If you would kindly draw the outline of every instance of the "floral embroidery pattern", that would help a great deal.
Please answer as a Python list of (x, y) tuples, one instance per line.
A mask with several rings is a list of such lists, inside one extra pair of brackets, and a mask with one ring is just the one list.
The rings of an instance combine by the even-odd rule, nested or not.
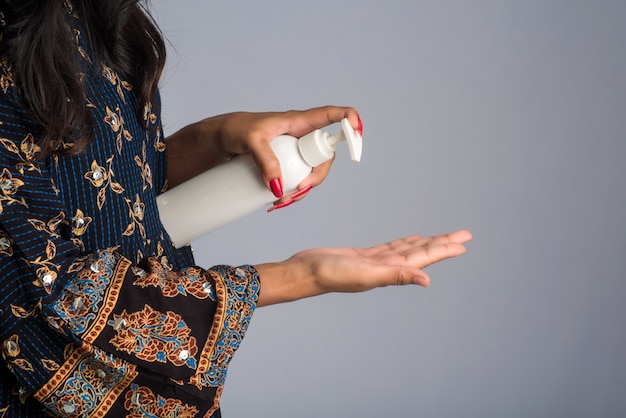
[[(0, 89), (2, 89), (3, 93), (7, 92), (9, 88), (14, 86), (14, 82), (12, 73), (8, 70), (10, 67), (6, 61), (5, 56), (0, 59), (0, 66), (2, 67), (2, 71), (0, 75)], [(4, 19), (0, 19), (0, 25), (4, 25)]]
[(87, 228), (92, 221), (92, 218), (87, 216), (79, 209), (77, 208), (76, 213), (72, 219), (71, 225), (72, 227), (72, 233), (76, 236), (81, 236), (86, 232)]
[(53, 360), (47, 359), (41, 359), (42, 364), (44, 367), (45, 368), (50, 371), (55, 371), (59, 369), (59, 364)]
[(51, 384), (44, 387), (35, 395), (49, 409), (57, 416), (68, 417), (103, 416), (111, 406), (111, 401), (107, 402), (108, 397), (115, 399), (129, 384), (136, 374), (133, 368), (118, 359), (113, 358), (92, 347), (82, 347), (76, 350), (69, 345), (66, 350), (66, 360), (63, 367), (58, 367), (55, 375), (51, 380)]
[(36, 280), (31, 283), (37, 287), (43, 287), (46, 293), (50, 294), (52, 286), (57, 277), (57, 273), (60, 267), (52, 261), (56, 256), (56, 244), (48, 239), (46, 247), (46, 258), (42, 258), (42, 255), (33, 260), (22, 259), (31, 267), (39, 266), (36, 271)]
[(61, 212), (51, 219), (46, 222), (38, 219), (28, 219), (28, 222), (37, 230), (46, 232), (51, 238), (59, 238), (60, 236), (57, 231), (60, 224), (65, 223), (65, 212)]
[(194, 418), (199, 412), (197, 408), (184, 404), (179, 399), (166, 398), (159, 395), (155, 396), (152, 391), (148, 387), (131, 384), (130, 389), (126, 392), (124, 406), (126, 410), (131, 413), (125, 416), (128, 418), (161, 417)]
[(144, 107), (143, 118), (143, 120), (152, 125), (156, 123), (158, 119), (156, 114), (153, 112), (152, 105), (151, 103), (147, 103)]
[[(240, 344), (247, 329), (254, 309), (260, 288), (259, 279), (255, 272), (250, 279), (243, 268), (231, 268), (227, 266), (216, 266), (212, 269), (220, 274), (215, 274), (216, 284), (220, 289), (225, 286), (228, 295), (224, 312), (224, 318), (221, 319), (224, 325), (221, 329), (219, 338), (213, 348), (208, 370), (204, 370), (205, 364), (201, 361), (199, 373), (190, 379), (190, 383), (200, 388), (205, 387), (220, 387), (224, 385), (229, 363)], [(215, 319), (220, 319), (218, 314)]]
[(27, 318), (36, 314), (41, 311), (42, 303), (40, 299), (39, 302), (29, 311), (23, 307), (11, 304), (11, 311), (13, 315), (17, 318), (21, 318), (22, 319)]
[(3, 204), (9, 205), (14, 204), (20, 204), (23, 206), (27, 206), (27, 205), (23, 197), (19, 198), (14, 198), (17, 189), (24, 185), (24, 182), (22, 180), (14, 178), (11, 173), (7, 168), (4, 168), (0, 174), (0, 213), (4, 212), (3, 211)]
[(3, 342), (3, 351), (7, 357), (17, 357), (20, 353), (19, 340), (19, 336), (14, 334), (8, 339)]
[(19, 147), (13, 142), (4, 138), (0, 138), (0, 144), (8, 151), (15, 155), (20, 161), (15, 166), (18, 172), (23, 175), (27, 171), (36, 171), (42, 173), (33, 160), (37, 153), (41, 151), (41, 148), (36, 144), (32, 134), (28, 133), (22, 140)]
[(106, 160), (108, 170), (98, 164), (96, 160), (93, 160), (91, 164), (91, 170), (84, 174), (84, 178), (90, 181), (93, 186), (100, 189), (97, 196), (97, 204), (99, 209), (101, 210), (106, 200), (106, 191), (109, 186), (113, 192), (121, 195), (126, 190), (118, 183), (113, 181), (114, 173), (112, 167), (113, 157), (111, 157)]
[[(80, 47), (80, 39), (81, 33), (79, 29), (73, 27), (72, 31), (74, 35), (74, 40), (78, 51), (82, 58), (89, 63), (93, 62), (85, 50), (81, 45)], [(67, 5), (66, 1), (66, 6), (71, 15), (73, 12), (72, 7)]]
[(118, 74), (109, 67), (103, 64), (102, 67), (102, 73), (103, 77), (107, 79), (112, 85), (116, 87), (116, 91), (117, 93), (124, 103), (126, 103), (124, 92), (124, 90), (130, 91), (132, 88), (131, 84), (125, 81), (121, 80)]
[(14, 334), (9, 338), (3, 342), (2, 346), (2, 350), (3, 356), (7, 363), (7, 367), (11, 370), (16, 367), (22, 370), (31, 372), (35, 370), (34, 369), (31, 363), (27, 360), (23, 358), (19, 358), (21, 351), (19, 341), (19, 336)]
[(161, 241), (157, 243), (157, 249), (156, 253), (155, 258), (159, 260), (161, 265), (166, 269), (168, 270), (172, 270), (172, 267), (169, 262), (167, 256), (163, 253), (165, 253), (162, 243), (164, 239), (163, 235), (161, 235)]
[[(57, 313), (63, 322), (67, 323), (74, 333), (81, 336), (88, 331), (100, 313), (105, 291), (111, 284), (111, 280), (114, 275), (113, 270), (116, 264), (116, 260), (111, 251), (100, 251), (97, 258), (82, 257), (76, 260), (70, 268), (70, 272), (77, 272), (76, 279), (67, 284), (58, 298), (52, 306), (53, 310)], [(83, 337), (89, 341), (88, 337)]]
[(71, 240), (76, 247), (80, 248), (83, 252), (85, 247), (83, 242), (80, 237), (86, 232), (88, 227), (91, 223), (93, 219), (91, 217), (87, 216), (80, 209), (76, 209), (76, 214), (72, 217), (71, 222), (71, 229), (72, 235)]
[(174, 272), (167, 269), (153, 257), (148, 260), (150, 274), (140, 268), (134, 272), (139, 277), (132, 283), (143, 288), (151, 286), (160, 288), (163, 295), (167, 297), (174, 297), (180, 295), (192, 295), (199, 299), (204, 299), (209, 298), (214, 301), (216, 300), (212, 283), (204, 278), (200, 269), (194, 268), (189, 268), (179, 272)]
[(10, 256), (14, 255), (13, 254), (13, 249), (12, 247), (13, 241), (8, 234), (4, 231), (0, 230), (0, 254), (4, 254)]
[[(149, 140), (152, 133), (154, 133), (154, 149), (158, 152), (164, 152), (166, 148), (166, 145), (162, 137), (160, 126), (156, 126), (154, 131), (150, 130), (146, 130), (146, 139)], [(147, 127), (153, 126), (158, 122), (158, 118), (157, 114), (153, 110), (153, 106), (151, 103), (147, 103), (144, 108), (143, 119)]]
[(134, 160), (139, 167), (141, 171), (141, 175), (143, 182), (143, 190), (146, 190), (148, 187), (152, 188), (152, 172), (150, 166), (146, 161), (146, 145), (144, 141), (142, 148), (142, 157), (135, 155)]
[(116, 140), (116, 145), (118, 154), (121, 154), (122, 148), (122, 137), (128, 141), (132, 140), (132, 136), (128, 130), (124, 126), (124, 120), (121, 115), (121, 111), (119, 105), (116, 108), (116, 112), (113, 112), (107, 105), (106, 110), (107, 115), (104, 117), (104, 121), (109, 124), (112, 130), (117, 133)]
[(117, 349), (134, 355), (139, 359), (150, 362), (158, 361), (164, 363), (168, 361), (177, 366), (185, 365), (195, 370), (196, 362), (194, 357), (198, 351), (196, 340), (191, 334), (191, 330), (186, 324), (180, 315), (170, 311), (162, 313), (147, 305), (140, 311), (130, 314), (124, 310), (120, 315), (116, 315), (107, 324), (118, 330), (116, 336), (109, 341)]
[(111, 109), (106, 105), (106, 110), (107, 116), (104, 117), (104, 121), (108, 124), (117, 135), (116, 138), (116, 145), (118, 153), (121, 155), (123, 142), (122, 139), (123, 138), (127, 141), (131, 141), (133, 137), (128, 130), (124, 127), (124, 120), (121, 115), (121, 111), (119, 105), (116, 108), (116, 112), (111, 111)]
[(141, 222), (144, 218), (145, 204), (141, 202), (138, 193), (134, 202), (127, 198), (123, 198), (129, 209), (129, 215), (131, 219), (131, 222), (123, 233), (123, 235), (128, 236), (132, 235), (136, 229), (138, 229), (142, 238), (146, 240), (146, 234), (144, 226)]

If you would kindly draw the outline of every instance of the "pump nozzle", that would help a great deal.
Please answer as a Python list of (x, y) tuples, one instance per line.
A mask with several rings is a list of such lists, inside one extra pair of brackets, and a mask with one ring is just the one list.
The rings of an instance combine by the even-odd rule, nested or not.
[(350, 155), (352, 160), (356, 162), (360, 161), (362, 153), (362, 136), (355, 130), (354, 130), (345, 117), (341, 122), (342, 127), (342, 131), (338, 132), (335, 136), (344, 136), (349, 148)]
[(345, 117), (341, 122), (342, 130), (333, 135), (327, 133), (320, 130), (316, 130), (302, 137), (298, 142), (298, 146), (301, 154), (304, 159), (310, 166), (315, 167), (329, 160), (333, 157), (336, 143), (345, 140), (348, 144), (351, 159), (356, 162), (360, 161), (362, 150), (362, 138), (357, 131), (353, 129)]

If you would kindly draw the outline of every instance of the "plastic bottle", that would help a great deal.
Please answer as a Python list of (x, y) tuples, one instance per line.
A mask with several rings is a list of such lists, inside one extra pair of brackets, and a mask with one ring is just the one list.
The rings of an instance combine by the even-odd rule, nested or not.
[[(241, 155), (191, 179), (160, 195), (157, 199), (157, 203), (161, 221), (177, 247), (181, 247), (219, 227), (235, 220), (274, 202), (276, 198), (263, 183), (255, 163), (250, 155)], [(348, 144), (351, 160), (359, 162), (362, 150), (362, 139), (360, 134), (351, 127), (346, 118), (341, 121), (342, 130), (333, 136), (318, 129), (299, 139), (288, 135), (281, 135), (272, 140), (270, 145), (280, 162), (284, 194), (289, 194), (295, 192), (299, 183), (317, 166), (331, 159), (334, 155), (336, 143), (345, 140)]]

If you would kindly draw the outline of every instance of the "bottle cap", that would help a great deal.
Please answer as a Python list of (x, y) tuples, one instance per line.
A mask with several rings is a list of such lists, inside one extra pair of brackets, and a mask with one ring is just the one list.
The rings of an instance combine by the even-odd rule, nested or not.
[(354, 129), (353, 129), (345, 117), (341, 122), (342, 130), (334, 135), (324, 132), (320, 130), (316, 130), (302, 137), (298, 142), (298, 146), (301, 154), (304, 159), (310, 166), (315, 167), (333, 158), (335, 150), (336, 143), (345, 140), (348, 144), (351, 159), (356, 162), (360, 161), (362, 150), (362, 136)]

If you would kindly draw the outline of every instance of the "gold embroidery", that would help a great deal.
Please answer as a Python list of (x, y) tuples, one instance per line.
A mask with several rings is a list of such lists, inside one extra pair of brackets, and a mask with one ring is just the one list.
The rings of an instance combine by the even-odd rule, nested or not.
[(191, 336), (191, 330), (186, 324), (181, 316), (171, 311), (160, 312), (145, 304), (141, 311), (129, 313), (125, 310), (119, 315), (115, 314), (113, 319), (107, 323), (117, 329), (117, 333), (109, 342), (117, 349), (134, 355), (139, 359), (150, 362), (158, 361), (164, 363), (168, 361), (176, 366), (186, 365), (194, 370), (196, 365), (195, 356), (198, 351), (195, 337)]
[(11, 310), (13, 315), (19, 318), (24, 319), (34, 315), (39, 312), (40, 312), (42, 306), (42, 302), (40, 299), (37, 304), (33, 307), (31, 311), (29, 311), (26, 309), (20, 306), (18, 306), (11, 304)]
[(143, 386), (132, 384), (130, 390), (126, 392), (124, 406), (126, 410), (131, 413), (125, 416), (128, 418), (140, 418), (148, 416), (159, 417), (193, 418), (199, 413), (198, 409), (194, 406), (183, 404), (180, 400), (171, 398), (166, 398), (159, 395), (154, 395), (150, 388)]
[(144, 217), (145, 204), (141, 201), (137, 193), (135, 201), (131, 203), (131, 199), (123, 198), (129, 209), (129, 214), (131, 221), (123, 233), (124, 236), (129, 236), (133, 234), (136, 228), (138, 229), (141, 236), (145, 241), (146, 237), (146, 234), (144, 226), (141, 222)]
[(48, 294), (50, 293), (53, 284), (57, 277), (57, 272), (60, 267), (52, 262), (56, 256), (56, 246), (52, 241), (48, 240), (46, 248), (46, 259), (44, 259), (40, 256), (33, 260), (21, 259), (25, 261), (30, 267), (35, 266), (39, 266), (36, 271), (37, 279), (32, 282), (32, 284), (38, 287), (43, 287)]
[(123, 139), (127, 141), (131, 141), (133, 137), (130, 133), (125, 127), (125, 123), (123, 118), (121, 112), (119, 105), (116, 108), (116, 112), (113, 112), (107, 105), (106, 108), (107, 116), (104, 117), (104, 121), (109, 124), (113, 131), (117, 133), (116, 140), (117, 153), (121, 155), (122, 151)]
[(28, 219), (28, 222), (37, 230), (46, 232), (50, 237), (55, 238), (60, 238), (60, 236), (57, 232), (59, 225), (66, 222), (66, 217), (64, 212), (58, 212), (60, 213), (46, 222), (38, 219)]
[(51, 371), (55, 371), (59, 369), (59, 364), (53, 360), (49, 359), (41, 359), (41, 361), (43, 365), (47, 370)]
[(188, 268), (179, 272), (175, 272), (167, 269), (156, 259), (152, 257), (148, 259), (148, 272), (140, 269), (135, 272), (137, 279), (132, 283), (143, 288), (151, 286), (160, 288), (163, 295), (167, 297), (172, 297), (189, 294), (194, 296), (199, 299), (212, 298), (212, 286), (211, 282), (207, 281), (199, 268)]
[(9, 256), (9, 257), (13, 255), (13, 247), (12, 249), (13, 239), (4, 231), (0, 230), (0, 254), (4, 254)]
[(41, 173), (40, 169), (34, 162), (34, 158), (37, 153), (41, 151), (41, 148), (35, 143), (35, 139), (31, 133), (28, 133), (21, 142), (19, 147), (12, 141), (5, 138), (0, 138), (0, 144), (2, 144), (6, 150), (10, 152), (20, 159), (20, 162), (15, 166), (19, 173), (23, 175), (25, 171), (36, 171)]
[(35, 393), (34, 398), (45, 405), (57, 415), (75, 417), (83, 416), (98, 417), (104, 417), (115, 401), (131, 383), (138, 374), (133, 365), (111, 357), (94, 347), (85, 344), (77, 349), (70, 345), (66, 349), (66, 359), (46, 384)]
[(118, 74), (109, 67), (103, 64), (102, 67), (102, 73), (103, 77), (109, 81), (112, 85), (116, 87), (116, 91), (117, 93), (124, 103), (126, 103), (125, 99), (124, 90), (130, 91), (132, 88), (131, 84), (121, 79)]
[(150, 166), (146, 161), (146, 145), (144, 141), (142, 148), (142, 158), (136, 155), (134, 158), (134, 160), (141, 170), (142, 179), (144, 183), (143, 190), (146, 190), (148, 186), (152, 189), (152, 172)]
[(105, 160), (109, 168), (106, 169), (98, 164), (96, 160), (93, 160), (91, 164), (91, 170), (84, 174), (84, 178), (90, 181), (93, 186), (100, 189), (97, 195), (97, 204), (99, 209), (103, 208), (106, 198), (105, 192), (109, 186), (114, 193), (121, 194), (126, 190), (118, 183), (113, 181), (114, 173), (112, 168), (113, 156)]
[(210, 360), (213, 354), (215, 345), (222, 333), (223, 324), (226, 311), (227, 299), (226, 286), (221, 275), (212, 273), (212, 276), (215, 280), (215, 292), (217, 301), (217, 305), (210, 331), (199, 360), (196, 375), (190, 379), (190, 383), (194, 385), (200, 389), (202, 387), (200, 375), (209, 370), (210, 365)]
[[(21, 180), (13, 177), (10, 171), (5, 167), (0, 174), (0, 213), (4, 212), (3, 211), (3, 203), (7, 205), (17, 204), (21, 204), (23, 206), (28, 207), (23, 197), (18, 199), (11, 197), (16, 193), (17, 189), (24, 185), (24, 182)], [(2, 141), (1, 137), (0, 141)]]

